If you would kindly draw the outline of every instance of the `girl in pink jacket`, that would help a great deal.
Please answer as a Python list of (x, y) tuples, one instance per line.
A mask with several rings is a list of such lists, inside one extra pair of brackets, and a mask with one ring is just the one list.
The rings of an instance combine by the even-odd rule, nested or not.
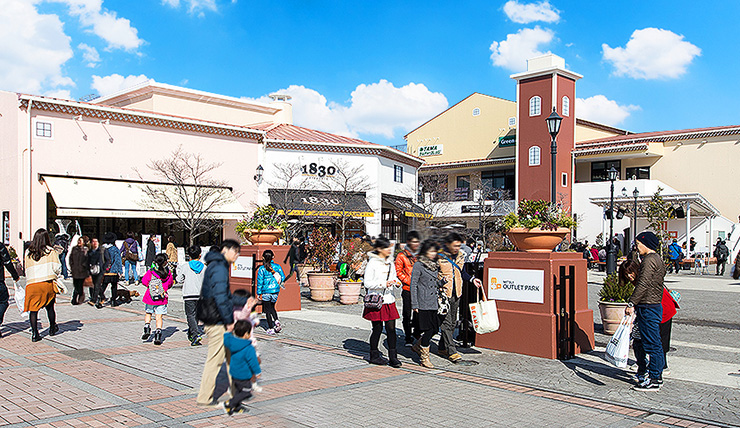
[(145, 319), (144, 332), (141, 339), (145, 341), (151, 336), (151, 329), (150, 324), (153, 313), (156, 319), (156, 330), (154, 333), (153, 343), (156, 345), (161, 345), (162, 339), (163, 315), (167, 314), (168, 291), (174, 283), (172, 274), (168, 266), (168, 259), (165, 253), (156, 254), (152, 267), (146, 273), (142, 279), (142, 284), (147, 287), (142, 300), (145, 304)]

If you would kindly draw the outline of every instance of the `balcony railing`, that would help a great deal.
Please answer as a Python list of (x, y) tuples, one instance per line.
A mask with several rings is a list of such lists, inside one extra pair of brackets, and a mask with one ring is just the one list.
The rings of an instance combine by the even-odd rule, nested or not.
[(402, 145), (399, 145), (389, 146), (394, 149), (402, 152), (411, 154), (407, 145), (408, 144), (400, 144)]

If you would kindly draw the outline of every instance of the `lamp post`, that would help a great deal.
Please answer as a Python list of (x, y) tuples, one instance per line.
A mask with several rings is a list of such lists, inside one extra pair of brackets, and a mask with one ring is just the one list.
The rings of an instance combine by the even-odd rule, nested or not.
[(556, 204), (557, 172), (556, 164), (557, 152), (557, 147), (556, 138), (560, 130), (561, 122), (563, 118), (557, 114), (555, 106), (553, 107), (553, 111), (546, 119), (549, 134), (551, 135), (551, 203)]
[(608, 275), (616, 271), (616, 249), (614, 245), (613, 238), (614, 203), (614, 183), (617, 178), (618, 172), (614, 167), (611, 167), (608, 172), (608, 178), (611, 183), (610, 190), (610, 220), (609, 241), (607, 247), (607, 253), (606, 270)]
[(633, 215), (634, 226), (633, 227), (633, 233), (636, 237), (637, 231), (637, 200), (639, 195), (639, 191), (636, 187), (632, 193), (634, 198)]

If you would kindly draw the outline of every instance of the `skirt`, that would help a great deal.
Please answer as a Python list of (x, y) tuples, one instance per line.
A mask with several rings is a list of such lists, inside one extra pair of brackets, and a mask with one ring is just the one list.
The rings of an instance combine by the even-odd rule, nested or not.
[(25, 290), (24, 312), (30, 312), (28, 311), (36, 312), (45, 307), (55, 300), (56, 294), (54, 291), (54, 281), (52, 280), (28, 284)]
[(419, 329), (422, 331), (426, 331), (431, 330), (435, 332), (440, 329), (440, 317), (436, 310), (419, 310), (417, 317), (419, 324)]
[(370, 321), (382, 321), (382, 322), (394, 320), (399, 319), (400, 317), (396, 307), (395, 302), (390, 304), (383, 304), (380, 310), (372, 310), (365, 308), (363, 312), (363, 318)]

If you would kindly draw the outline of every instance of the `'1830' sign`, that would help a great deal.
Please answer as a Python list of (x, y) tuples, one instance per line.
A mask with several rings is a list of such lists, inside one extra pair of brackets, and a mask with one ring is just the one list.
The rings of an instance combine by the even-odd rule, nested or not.
[(319, 165), (316, 163), (309, 163), (311, 164), (301, 166), (302, 175), (316, 176), (320, 177), (329, 176), (333, 176), (336, 172), (336, 166), (329, 166)]

